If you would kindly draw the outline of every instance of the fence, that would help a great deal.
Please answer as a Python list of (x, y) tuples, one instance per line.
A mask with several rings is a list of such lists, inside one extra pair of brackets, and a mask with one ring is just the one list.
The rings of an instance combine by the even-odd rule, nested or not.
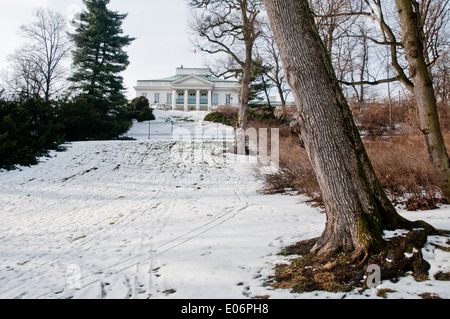
[(202, 122), (198, 122), (194, 123), (173, 121), (169, 122), (153, 121), (146, 121), (148, 122), (135, 123), (132, 129), (125, 136), (137, 139), (164, 140), (182, 139), (199, 140), (217, 140), (234, 141), (234, 129), (218, 123)]

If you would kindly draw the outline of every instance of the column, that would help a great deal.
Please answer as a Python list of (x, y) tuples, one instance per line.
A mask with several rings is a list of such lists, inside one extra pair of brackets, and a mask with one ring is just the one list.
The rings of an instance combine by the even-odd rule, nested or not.
[(176, 110), (177, 95), (177, 91), (175, 90), (173, 90), (172, 95), (172, 110)]
[(200, 109), (200, 91), (198, 88), (196, 91), (196, 110), (199, 111)]
[(189, 94), (188, 90), (184, 90), (184, 111), (187, 112), (188, 110), (188, 102)]
[(208, 111), (210, 111), (212, 107), (212, 90), (208, 90)]

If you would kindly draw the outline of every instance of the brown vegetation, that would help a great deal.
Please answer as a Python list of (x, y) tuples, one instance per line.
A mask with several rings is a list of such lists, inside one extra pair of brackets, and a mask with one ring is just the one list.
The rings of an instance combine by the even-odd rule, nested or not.
[[(352, 107), (354, 118), (363, 136), (367, 151), (375, 169), (376, 173), (394, 204), (402, 204), (407, 210), (433, 209), (445, 202), (441, 195), (436, 174), (431, 165), (421, 136), (418, 130), (414, 101), (406, 98), (401, 104), (394, 104), (391, 108), (386, 104), (366, 104)], [(321, 204), (320, 190), (314, 173), (305, 150), (302, 148), (298, 138), (287, 125), (280, 126), (280, 167), (277, 173), (263, 176), (264, 182), (263, 191), (267, 193), (282, 193), (288, 191), (293, 191), (309, 195), (314, 203)], [(440, 106), (442, 129), (447, 146), (450, 147), (450, 119), (448, 107)], [(252, 122), (248, 127), (272, 127), (275, 123), (258, 123)], [(290, 116), (292, 120), (295, 111), (291, 110)]]

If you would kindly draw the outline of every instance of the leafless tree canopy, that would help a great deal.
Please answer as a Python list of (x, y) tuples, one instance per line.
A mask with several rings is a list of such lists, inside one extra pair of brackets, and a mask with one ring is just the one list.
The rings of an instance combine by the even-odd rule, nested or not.
[(189, 4), (192, 9), (192, 17), (191, 28), (197, 37), (196, 47), (203, 51), (211, 54), (220, 55), (220, 59), (217, 65), (211, 69), (216, 70), (215, 75), (229, 77), (233, 76), (241, 78), (241, 86), (239, 116), (238, 127), (245, 128), (247, 124), (248, 106), (250, 92), (249, 87), (250, 72), (253, 59), (253, 49), (256, 39), (261, 35), (261, 25), (260, 14), (263, 9), (263, 4), (261, 0), (190, 0)]
[(188, 2), (192, 10), (192, 15), (190, 27), (196, 36), (195, 46), (202, 51), (220, 56), (216, 59), (217, 64), (211, 69), (217, 76), (234, 77), (241, 73), (245, 62), (245, 54), (246, 46), (252, 45), (261, 32), (261, 22), (258, 16), (263, 9), (262, 1), (256, 0), (192, 0)]
[(265, 66), (264, 70), (265, 70), (264, 74), (268, 79), (276, 90), (280, 99), (282, 109), (285, 115), (287, 113), (286, 104), (287, 98), (291, 92), (287, 82), (281, 61), (279, 51), (272, 32), (268, 23), (264, 26), (264, 32), (262, 32), (261, 36), (257, 42), (256, 47), (256, 54), (262, 61)]
[[(390, 0), (310, 0), (320, 34), (331, 56), (339, 81), (343, 84), (354, 86), (358, 100), (363, 96), (363, 89), (365, 85), (374, 85), (396, 81), (400, 81), (409, 91), (413, 92), (413, 84), (409, 75), (409, 67), (406, 60), (395, 2)], [(422, 40), (422, 46), (427, 64), (431, 70), (441, 56), (449, 50), (449, 40), (450, 34), (448, 28), (450, 16), (449, 0), (414, 0), (413, 4), (415, 8), (418, 29)], [(356, 86), (361, 87), (357, 92)]]
[(30, 95), (37, 94), (42, 96), (47, 100), (59, 93), (67, 87), (65, 79), (66, 77), (66, 70), (63, 65), (64, 59), (68, 57), (71, 47), (71, 42), (66, 33), (67, 21), (61, 14), (54, 12), (49, 9), (37, 9), (34, 14), (35, 16), (35, 21), (28, 25), (21, 26), (20, 33), (27, 42), (8, 58), (13, 66), (14, 72), (13, 77), (7, 79), (8, 86), (14, 93), (23, 92)]

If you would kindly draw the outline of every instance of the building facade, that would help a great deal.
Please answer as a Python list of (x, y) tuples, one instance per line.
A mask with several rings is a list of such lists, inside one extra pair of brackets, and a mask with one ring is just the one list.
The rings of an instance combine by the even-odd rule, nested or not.
[(171, 108), (173, 110), (182, 110), (186, 111), (193, 110), (210, 110), (218, 106), (227, 105), (238, 107), (239, 101), (239, 94), (240, 86), (237, 81), (225, 80), (212, 76), (210, 69), (200, 68), (184, 68), (183, 66), (176, 69), (176, 74), (171, 77), (155, 80), (138, 80), (137, 84), (134, 88), (136, 92), (136, 96), (145, 96), (149, 101), (151, 105), (161, 104)]

